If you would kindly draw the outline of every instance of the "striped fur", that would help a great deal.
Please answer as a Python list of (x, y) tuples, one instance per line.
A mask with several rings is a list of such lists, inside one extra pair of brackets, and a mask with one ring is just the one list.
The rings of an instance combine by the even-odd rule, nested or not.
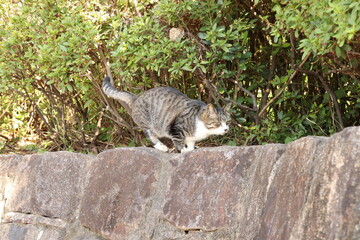
[(102, 86), (102, 88), (104, 92), (107, 96), (115, 99), (126, 104), (131, 108), (133, 102), (136, 100), (137, 96), (133, 94), (115, 89), (113, 85), (111, 84), (110, 79), (111, 81), (110, 77), (106, 76), (104, 80)]
[(103, 83), (103, 89), (106, 95), (128, 105), (131, 109), (131, 115), (134, 121), (145, 133), (153, 143), (155, 148), (166, 152), (168, 149), (159, 139), (164, 138), (168, 138), (172, 140), (177, 151), (181, 152), (186, 151), (193, 150), (196, 142), (204, 139), (211, 135), (225, 134), (229, 128), (227, 123), (230, 119), (228, 109), (223, 110), (214, 108), (213, 104), (206, 104), (202, 101), (190, 99), (185, 95), (175, 89), (168, 87), (157, 87), (144, 92), (138, 96), (133, 94), (117, 90), (111, 85), (109, 77), (106, 77)]

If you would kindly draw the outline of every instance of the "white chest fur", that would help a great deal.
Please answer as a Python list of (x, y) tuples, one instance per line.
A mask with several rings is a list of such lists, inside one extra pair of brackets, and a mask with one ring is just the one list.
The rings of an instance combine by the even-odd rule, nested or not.
[(207, 129), (204, 123), (201, 120), (197, 119), (196, 122), (195, 132), (193, 136), (185, 138), (187, 139), (184, 141), (188, 143), (191, 142), (195, 143), (196, 142), (204, 139), (213, 134), (211, 132), (208, 128)]
[(196, 126), (194, 135), (185, 139), (185, 144), (186, 142), (187, 147), (182, 150), (182, 152), (185, 151), (189, 151), (194, 149), (195, 143), (196, 142), (204, 139), (210, 136), (210, 135), (214, 135), (223, 134), (228, 130), (228, 125), (227, 127), (226, 123), (222, 123), (218, 128), (214, 129), (209, 129), (205, 126), (204, 122), (198, 119), (196, 121)]
[(183, 152), (184, 152), (193, 150), (195, 146), (195, 142), (202, 140), (208, 137), (211, 133), (209, 135), (209, 130), (208, 130), (203, 122), (197, 119), (196, 122), (196, 126), (194, 135), (190, 137), (187, 137), (185, 140), (186, 147), (180, 151)]
[(194, 142), (202, 140), (210, 136), (211, 135), (222, 135), (226, 133), (229, 128), (227, 124), (224, 122), (217, 128), (209, 129), (205, 126), (204, 122), (198, 119), (196, 121), (196, 126), (194, 135), (186, 138), (186, 141), (194, 141)]
[(211, 132), (205, 125), (201, 120), (197, 119), (196, 121), (196, 125), (195, 132), (194, 136), (192, 137), (193, 141), (199, 141), (204, 139), (211, 135)]

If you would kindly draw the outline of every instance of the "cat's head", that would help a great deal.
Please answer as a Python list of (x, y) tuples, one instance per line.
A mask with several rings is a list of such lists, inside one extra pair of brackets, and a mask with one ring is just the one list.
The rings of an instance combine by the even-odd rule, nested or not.
[(223, 109), (219, 108), (215, 108), (211, 103), (207, 105), (205, 109), (200, 116), (200, 119), (211, 135), (223, 135), (229, 131), (229, 124), (231, 119), (229, 110), (231, 105), (229, 104)]

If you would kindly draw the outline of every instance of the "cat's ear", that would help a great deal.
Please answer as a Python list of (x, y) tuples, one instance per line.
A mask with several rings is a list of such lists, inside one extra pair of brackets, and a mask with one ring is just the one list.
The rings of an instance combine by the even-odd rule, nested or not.
[(211, 117), (217, 115), (217, 112), (213, 104), (209, 103), (208, 105), (207, 103), (206, 112), (205, 110), (206, 116)]
[(230, 101), (229, 104), (228, 102), (224, 108), (224, 112), (228, 112), (229, 114), (232, 104)]

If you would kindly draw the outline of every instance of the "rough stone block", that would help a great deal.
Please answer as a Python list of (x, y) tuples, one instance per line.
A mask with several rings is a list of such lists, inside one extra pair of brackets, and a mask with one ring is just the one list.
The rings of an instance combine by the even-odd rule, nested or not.
[(91, 157), (87, 155), (63, 152), (52, 153), (28, 155), (24, 156), (17, 164), (15, 172), (15, 176), (10, 191), (9, 189), (5, 208), (6, 212), (16, 212), (29, 213), (54, 218), (60, 218), (66, 221), (74, 220), (76, 216), (83, 186), (83, 177), (86, 171), (86, 163)]
[(161, 162), (156, 150), (151, 151), (144, 149), (129, 149), (107, 151), (99, 154), (95, 161), (90, 165), (88, 174), (89, 178), (82, 199), (80, 213), (80, 220), (83, 225), (88, 227), (106, 237), (113, 239), (121, 239), (132, 231), (137, 229), (148, 208), (151, 203), (151, 198), (155, 192), (158, 171), (161, 167)]
[(95, 156), (62, 152), (21, 156), (17, 155), (0, 155), (0, 240), (32, 239), (41, 240), (101, 240), (105, 239), (118, 240), (168, 239), (181, 240), (223, 240), (228, 239), (257, 240), (306, 240), (310, 239), (329, 240), (351, 240), (360, 239), (360, 127), (351, 127), (330, 137), (306, 137), (286, 145), (270, 144), (264, 146), (203, 148), (182, 154), (169, 154), (147, 148), (124, 148), (109, 150)]

